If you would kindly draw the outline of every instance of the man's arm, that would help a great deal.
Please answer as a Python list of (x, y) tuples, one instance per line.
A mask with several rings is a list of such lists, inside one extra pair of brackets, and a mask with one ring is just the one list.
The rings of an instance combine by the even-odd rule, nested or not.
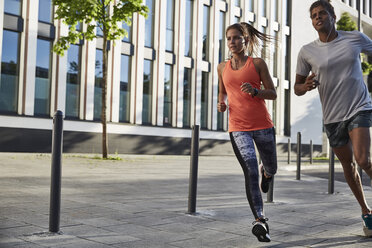
[(319, 83), (315, 78), (316, 75), (314, 73), (309, 76), (308, 77), (297, 74), (296, 75), (296, 79), (294, 87), (294, 91), (296, 95), (300, 96), (304, 95), (307, 91), (310, 91), (316, 88), (319, 84)]

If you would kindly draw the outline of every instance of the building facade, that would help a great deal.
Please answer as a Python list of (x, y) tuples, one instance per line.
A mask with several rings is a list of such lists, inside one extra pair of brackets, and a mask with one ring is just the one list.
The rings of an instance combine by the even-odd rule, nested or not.
[[(201, 153), (210, 154), (232, 154), (227, 131), (227, 113), (217, 113), (218, 84), (217, 65), (228, 57), (225, 35), (225, 28), (234, 22), (247, 21), (260, 31), (275, 37), (274, 43), (264, 44), (261, 54), (268, 64), (277, 92), (277, 101), (267, 101), (267, 105), (275, 125), (278, 143), (285, 143), (299, 131), (304, 132), (305, 137), (313, 137), (315, 144), (322, 144), (322, 128), (321, 115), (314, 116), (312, 112), (306, 112), (306, 105), (317, 101), (317, 95), (309, 94), (303, 98), (296, 98), (291, 90), (294, 80), (296, 59), (300, 46), (316, 38), (311, 26), (308, 9), (312, 1), (266, 0), (143, 0), (149, 8), (148, 19), (134, 13), (131, 26), (123, 25), (128, 31), (128, 36), (109, 45), (108, 86), (107, 108), (109, 149), (111, 153), (188, 154), (193, 125), (200, 125)], [(53, 19), (54, 8), (51, 0), (0, 0), (0, 56), (1, 60), (0, 107), (0, 151), (50, 152), (52, 119), (56, 109), (64, 112), (64, 152), (101, 152), (101, 136), (102, 126), (100, 122), (101, 108), (102, 54), (103, 43), (100, 37), (92, 41), (82, 41), (71, 46), (64, 56), (59, 56), (52, 52), (53, 43), (67, 32), (67, 28), (61, 21)], [(371, 38), (371, 2), (363, 1), (362, 27)], [(357, 17), (355, 1), (335, 1), (333, 3), (338, 13), (346, 11)], [(83, 24), (77, 28), (86, 28)], [(305, 132), (312, 129), (316, 132)], [(101, 31), (96, 29), (98, 36)]]

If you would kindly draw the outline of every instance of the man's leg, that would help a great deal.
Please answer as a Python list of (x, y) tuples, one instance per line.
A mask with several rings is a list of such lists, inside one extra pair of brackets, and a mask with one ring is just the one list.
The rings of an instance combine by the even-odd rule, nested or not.
[(343, 146), (334, 148), (332, 149), (340, 161), (343, 167), (344, 173), (345, 178), (350, 188), (357, 200), (361, 207), (362, 214), (370, 214), (370, 209), (366, 202), (359, 174), (353, 163), (353, 159), (352, 146), (350, 141), (349, 143)]
[(353, 149), (355, 159), (357, 163), (369, 176), (372, 180), (372, 168), (370, 158), (370, 133), (369, 128), (363, 127), (352, 129), (349, 133)]

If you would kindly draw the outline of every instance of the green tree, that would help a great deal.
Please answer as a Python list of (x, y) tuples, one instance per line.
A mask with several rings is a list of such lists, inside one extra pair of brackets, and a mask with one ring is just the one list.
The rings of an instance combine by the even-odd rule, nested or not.
[[(358, 29), (356, 23), (352, 18), (347, 12), (343, 12), (340, 19), (337, 23), (337, 30), (349, 31), (353, 31)], [(362, 61), (361, 63), (363, 74), (369, 74), (372, 70), (372, 65), (368, 63), (365, 57), (366, 56), (362, 56)]]
[[(102, 154), (103, 158), (107, 158), (108, 152), (107, 129), (106, 105), (107, 93), (107, 79), (108, 50), (105, 45), (110, 41), (121, 39), (127, 35), (127, 31), (122, 28), (122, 21), (131, 26), (131, 16), (136, 12), (143, 16), (147, 17), (148, 10), (147, 6), (143, 5), (141, 0), (57, 0), (53, 0), (53, 3), (56, 8), (55, 18), (61, 20), (70, 27), (67, 36), (60, 37), (53, 47), (54, 52), (62, 56), (69, 46), (81, 40), (85, 39), (89, 41), (98, 38), (95, 31), (97, 27), (103, 32), (103, 57), (102, 66), (103, 70), (102, 91), (102, 111), (101, 116), (102, 130)], [(85, 24), (85, 28), (78, 30), (76, 28), (77, 24)]]
[(337, 30), (350, 31), (358, 30), (357, 29), (357, 25), (355, 21), (353, 21), (349, 13), (345, 12), (343, 13), (342, 13), (341, 17), (337, 23)]

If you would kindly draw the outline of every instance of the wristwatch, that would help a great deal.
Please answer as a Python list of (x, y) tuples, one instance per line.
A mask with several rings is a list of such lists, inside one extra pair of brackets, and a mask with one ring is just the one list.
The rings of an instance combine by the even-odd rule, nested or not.
[(254, 88), (254, 92), (252, 96), (253, 96), (253, 97), (258, 95), (259, 92), (257, 88)]

